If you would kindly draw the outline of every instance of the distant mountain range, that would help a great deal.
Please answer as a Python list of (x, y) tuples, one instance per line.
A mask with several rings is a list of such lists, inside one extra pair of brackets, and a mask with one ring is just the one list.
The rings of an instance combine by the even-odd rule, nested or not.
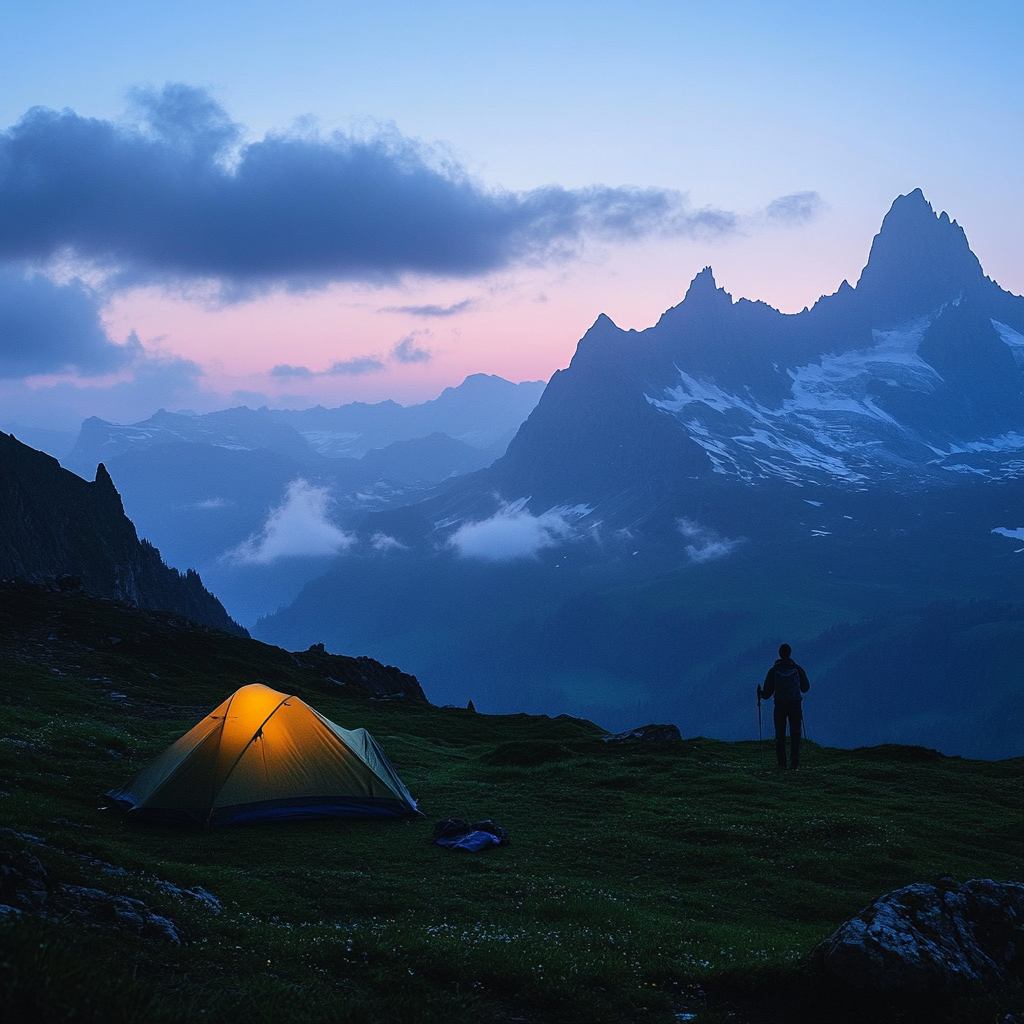
[[(442, 434), (459, 443), (459, 458), (466, 460), (466, 450), (483, 450), (490, 456), (483, 466), (502, 454), (509, 441), (537, 403), (545, 386), (543, 381), (514, 384), (494, 375), (474, 374), (457, 387), (447, 387), (437, 399), (407, 407), (389, 400), (375, 404), (356, 402), (330, 409), (319, 406), (301, 411), (237, 408), (200, 415), (160, 411), (149, 419), (130, 425), (112, 424), (94, 416), (83, 423), (77, 442), (62, 463), (82, 476), (90, 476), (100, 460), (107, 464), (119, 456), (165, 444), (206, 444), (234, 451), (267, 450), (307, 465), (319, 466), (324, 458), (358, 460), (372, 450), (387, 449), (391, 444)], [(387, 468), (387, 459), (378, 452), (378, 463)], [(439, 471), (431, 467), (429, 476)]]
[(935, 212), (919, 190), (897, 199), (882, 224), (860, 279), (794, 316), (730, 295), (716, 286), (710, 267), (696, 276), (683, 300), (647, 331), (623, 331), (602, 315), (583, 338), (569, 367), (557, 373), (502, 459), (415, 502), (371, 512), (356, 526), (343, 557), (288, 607), (256, 624), (257, 636), (294, 647), (314, 641), (403, 663), (442, 698), (491, 710), (568, 711), (616, 728), (672, 716), (685, 732), (732, 738), (750, 735), (750, 696), (783, 638), (809, 657), (820, 740), (848, 744), (900, 739), (982, 757), (1024, 752), (1024, 731), (1005, 723), (1024, 721), (1024, 609), (1021, 604), (1024, 474), (1024, 301), (986, 277), (959, 224)]
[(248, 633), (230, 618), (218, 600), (204, 588), (200, 578), (193, 570), (182, 574), (164, 564), (157, 549), (138, 538), (133, 525), (124, 514), (120, 497), (102, 463), (97, 469), (95, 481), (90, 483), (61, 468), (55, 459), (20, 443), (16, 438), (0, 432), (0, 579), (25, 579), (64, 589), (80, 589), (95, 596), (115, 599), (140, 608), (178, 613), (203, 624), (244, 636)]
[[(512, 383), (496, 376), (477, 374), (431, 401), (407, 407), (388, 401), (372, 405), (353, 403), (333, 409), (315, 408), (302, 411), (238, 408), (202, 415), (161, 412), (134, 425), (111, 424), (97, 418), (86, 419), (74, 449), (62, 464), (90, 480), (100, 460), (107, 467), (140, 534), (155, 539), (172, 563), (194, 567), (244, 622), (289, 602), (305, 582), (324, 571), (325, 554), (321, 546), (310, 556), (303, 534), (344, 530), (367, 512), (418, 500), (442, 481), (484, 468), (503, 454), (508, 442), (534, 407), (544, 389), (543, 382)], [(290, 533), (281, 556), (254, 562), (229, 555), (268, 526), (276, 509), (289, 509), (290, 485), (301, 480), (318, 506), (305, 505), (286, 517)]]

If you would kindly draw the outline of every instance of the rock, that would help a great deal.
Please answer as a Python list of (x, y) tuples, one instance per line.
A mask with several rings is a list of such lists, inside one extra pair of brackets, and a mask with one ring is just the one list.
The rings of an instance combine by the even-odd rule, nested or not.
[(218, 899), (198, 885), (190, 889), (183, 889), (168, 881), (158, 880), (155, 884), (160, 889), (179, 898), (188, 898), (198, 902), (203, 905), (214, 914), (219, 914), (223, 907)]
[(49, 879), (43, 866), (37, 858), (26, 852), (6, 852), (0, 855), (0, 905), (27, 912), (40, 912), (49, 897)]
[(133, 898), (113, 895), (97, 889), (62, 884), (58, 891), (62, 919), (91, 927), (112, 927), (146, 937), (166, 939), (176, 944), (181, 944), (181, 937), (174, 923), (169, 919), (154, 913), (141, 901)]
[(948, 876), (930, 884), (914, 884), (885, 895), (861, 911), (808, 954), (809, 965), (851, 986), (881, 992), (906, 992), (937, 993), (996, 988), (1024, 982), (1024, 884), (975, 879), (961, 885)]
[(602, 738), (607, 742), (619, 742), (635, 740), (654, 741), (677, 741), (682, 739), (678, 727), (673, 724), (651, 724)]
[[(52, 920), (87, 927), (123, 929), (144, 937), (157, 938), (181, 944), (181, 937), (175, 924), (169, 919), (155, 913), (140, 900), (111, 894), (98, 889), (63, 884), (53, 885), (42, 863), (34, 856), (24, 851), (0, 851), (0, 917), (19, 917), (25, 914), (32, 914)], [(198, 888), (189, 894), (197, 899), (210, 900), (214, 898)]]

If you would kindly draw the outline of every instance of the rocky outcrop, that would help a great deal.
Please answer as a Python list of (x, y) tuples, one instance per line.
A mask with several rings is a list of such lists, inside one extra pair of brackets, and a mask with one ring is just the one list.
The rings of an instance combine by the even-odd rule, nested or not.
[(175, 612), (208, 626), (247, 636), (247, 632), (230, 618), (220, 602), (205, 589), (198, 574), (192, 569), (183, 574), (165, 565), (155, 547), (138, 537), (131, 521), (125, 515), (120, 496), (102, 463), (97, 467), (95, 482), (90, 483), (62, 468), (56, 460), (21, 443), (15, 437), (0, 432), (0, 578), (23, 578), (39, 583), (74, 580), (88, 593), (146, 609)]
[(673, 724), (650, 724), (641, 727), (604, 737), (604, 742), (649, 741), (678, 741), (682, 739), (678, 727)]
[(323, 643), (312, 644), (306, 651), (293, 653), (292, 658), (299, 667), (312, 671), (324, 679), (339, 685), (349, 686), (376, 698), (402, 698), (426, 702), (427, 699), (417, 678), (393, 666), (386, 666), (368, 657), (352, 657), (328, 653)]
[(878, 992), (935, 993), (988, 989), (1024, 983), (1024, 884), (975, 879), (962, 884), (945, 877), (934, 884), (914, 884), (885, 895), (862, 910), (810, 953), (809, 962), (812, 968), (853, 988)]
[(39, 859), (24, 850), (0, 853), (0, 919), (28, 914), (85, 928), (107, 930), (123, 930), (142, 937), (158, 939), (180, 944), (181, 936), (176, 926), (170, 919), (155, 913), (142, 901), (130, 897), (115, 895), (96, 888), (53, 883)]

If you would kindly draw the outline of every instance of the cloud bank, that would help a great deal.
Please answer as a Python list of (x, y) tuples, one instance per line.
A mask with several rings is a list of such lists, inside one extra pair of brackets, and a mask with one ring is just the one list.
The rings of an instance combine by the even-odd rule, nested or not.
[(619, 241), (653, 235), (727, 235), (738, 230), (737, 214), (717, 209), (692, 209), (682, 192), (656, 188), (594, 186), (572, 190), (553, 185), (521, 193), (483, 186), (452, 160), (392, 129), (363, 138), (341, 132), (321, 133), (308, 125), (243, 144), (243, 131), (204, 90), (173, 83), (162, 90), (136, 93), (134, 120), (123, 123), (84, 117), (71, 110), (30, 109), (17, 124), (0, 134), (0, 261), (45, 262), (70, 255), (108, 270), (112, 285), (201, 281), (219, 281), (229, 298), (276, 286), (300, 289), (342, 280), (389, 281), (410, 273), (454, 277), (484, 274), (520, 261), (574, 252), (585, 236)]
[(299, 556), (331, 556), (347, 549), (355, 539), (330, 523), (327, 518), (330, 498), (326, 488), (314, 486), (301, 478), (289, 484), (284, 503), (271, 511), (261, 533), (255, 534), (223, 556), (226, 560), (240, 564), (252, 564), (267, 565), (281, 558)]
[(571, 529), (565, 518), (552, 510), (536, 517), (522, 507), (523, 501), (503, 508), (487, 520), (464, 524), (449, 539), (447, 544), (461, 556), (492, 561), (505, 561), (535, 556), (540, 550), (554, 546), (571, 536)]
[(742, 543), (742, 539), (731, 540), (720, 536), (714, 531), (686, 518), (681, 518), (676, 521), (679, 532), (690, 542), (685, 549), (690, 560), (696, 563), (703, 563), (727, 556), (737, 546)]
[(33, 375), (75, 372), (84, 376), (94, 376), (119, 370), (142, 356), (142, 347), (134, 335), (125, 346), (112, 343), (101, 324), (96, 296), (78, 279), (61, 286), (38, 274), (29, 275), (13, 270), (0, 268), (0, 378), (18, 378)]

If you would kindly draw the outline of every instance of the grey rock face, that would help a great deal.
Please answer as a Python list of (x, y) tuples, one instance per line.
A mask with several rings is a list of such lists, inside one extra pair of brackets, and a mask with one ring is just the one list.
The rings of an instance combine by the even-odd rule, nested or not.
[(935, 884), (913, 884), (881, 897), (843, 925), (809, 954), (811, 963), (850, 986), (882, 992), (953, 992), (979, 988), (993, 988), (1024, 981), (1024, 884), (975, 879), (961, 885), (952, 879), (941, 879)]

